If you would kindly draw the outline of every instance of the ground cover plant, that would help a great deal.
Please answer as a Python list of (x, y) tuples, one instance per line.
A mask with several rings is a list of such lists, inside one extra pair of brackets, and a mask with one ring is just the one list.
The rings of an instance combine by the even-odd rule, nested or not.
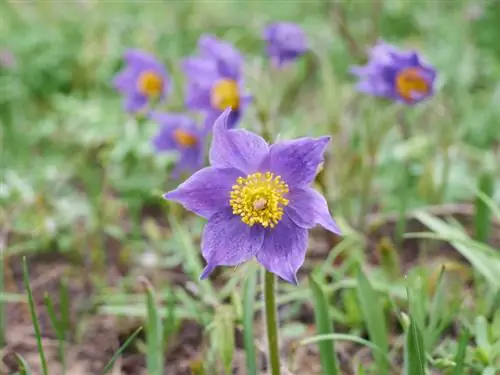
[(496, 1), (250, 1), (47, 1), (0, 3), (0, 119), (1, 123), (0, 238), (0, 374), (87, 375), (93, 374), (246, 374), (491, 375), (500, 374), (500, 74), (500, 3)]

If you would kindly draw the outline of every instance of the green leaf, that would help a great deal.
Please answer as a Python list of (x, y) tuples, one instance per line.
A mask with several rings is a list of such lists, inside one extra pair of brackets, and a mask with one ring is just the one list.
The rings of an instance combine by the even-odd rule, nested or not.
[(388, 373), (388, 364), (385, 358), (387, 356), (389, 349), (387, 328), (382, 304), (379, 297), (362, 271), (360, 269), (357, 276), (357, 291), (358, 299), (364, 319), (371, 341), (381, 350), (384, 355), (377, 353), (373, 353), (381, 375)]
[[(329, 313), (329, 308), (326, 296), (325, 297), (324, 289), (314, 275), (310, 279), (311, 294), (314, 302), (314, 306), (316, 327), (318, 335), (323, 335), (333, 333), (333, 325), (331, 317)], [(327, 340), (318, 342), (320, 353), (320, 358), (323, 370), (323, 374), (334, 375), (339, 374), (337, 359), (334, 346), (334, 341)]]
[(228, 375), (232, 373), (232, 364), (235, 346), (234, 337), (234, 314), (231, 306), (220, 306), (215, 314), (211, 333), (212, 345), (217, 351), (222, 361), (226, 374)]
[(133, 341), (141, 331), (142, 331), (143, 327), (140, 327), (134, 331), (121, 346), (113, 355), (109, 362), (107, 363), (102, 372), (101, 375), (106, 375), (112, 368), (114, 364), (118, 358), (124, 351)]
[(20, 370), (19, 375), (32, 375), (32, 372), (28, 364), (22, 356), (17, 353), (14, 354), (18, 363)]
[[(474, 218), (475, 234), (475, 240), (485, 243), (488, 243), (488, 239), (491, 231), (491, 212), (485, 201), (479, 196), (477, 196), (475, 202), (475, 214)], [(478, 190), (486, 196), (491, 197), (494, 192), (494, 180), (493, 173), (489, 171), (484, 171), (479, 177), (478, 186)]]
[(243, 327), (244, 343), (246, 359), (246, 371), (247, 375), (257, 375), (256, 353), (254, 339), (254, 308), (256, 291), (257, 277), (257, 269), (252, 268), (245, 282), (243, 292)]
[(158, 308), (154, 291), (151, 285), (147, 279), (143, 278), (142, 282), (145, 288), (146, 294), (147, 318), (146, 326), (147, 356), (146, 360), (147, 364), (148, 374), (153, 375), (162, 375), (164, 372), (164, 360), (163, 337), (163, 331), (161, 317)]
[(455, 355), (454, 361), (456, 365), (453, 371), (452, 375), (460, 375), (464, 374), (467, 347), (470, 335), (468, 331), (464, 329), (461, 333), (459, 339), (457, 351)]
[(421, 330), (416, 321), (410, 317), (410, 323), (406, 335), (404, 354), (404, 375), (426, 375), (425, 370), (425, 360), (426, 362), (423, 337)]
[(28, 295), (28, 299), (29, 307), (37, 345), (37, 349), (40, 357), (42, 368), (43, 375), (49, 375), (47, 367), (47, 363), (42, 343), (41, 332), (38, 320), (34, 301), (31, 287), (26, 257), (23, 257), (23, 277), (24, 285)]

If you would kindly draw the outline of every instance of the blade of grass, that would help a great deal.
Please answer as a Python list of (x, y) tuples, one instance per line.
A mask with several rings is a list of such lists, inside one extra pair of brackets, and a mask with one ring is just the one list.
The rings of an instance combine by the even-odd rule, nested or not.
[(360, 306), (370, 339), (385, 354), (381, 357), (380, 353), (373, 353), (381, 375), (388, 373), (388, 364), (385, 358), (387, 356), (389, 348), (386, 324), (383, 308), (376, 293), (368, 280), (362, 271), (360, 269), (357, 276), (357, 287), (356, 289)]
[[(476, 240), (484, 243), (488, 243), (488, 239), (491, 231), (491, 212), (486, 202), (477, 195), (475, 202), (475, 214), (474, 218), (475, 236)], [(491, 197), (494, 191), (494, 178), (491, 172), (485, 171), (480, 175), (478, 183), (478, 190), (486, 196)]]
[(164, 371), (163, 331), (162, 324), (159, 312), (157, 307), (155, 293), (152, 286), (146, 278), (140, 278), (141, 281), (145, 289), (146, 295), (147, 316), (146, 329), (146, 333), (147, 349), (146, 358), (148, 374), (153, 375), (162, 375)]
[(442, 324), (444, 319), (444, 315), (446, 311), (446, 301), (444, 277), (445, 273), (445, 266), (441, 267), (441, 268), (437, 283), (436, 292), (433, 299), (430, 313), (429, 318), (429, 323), (425, 330), (425, 336), (424, 336), (426, 347), (432, 348), (434, 344), (440, 336), (442, 329)]
[(19, 371), (19, 375), (32, 375), (32, 372), (28, 364), (22, 356), (16, 353), (14, 354), (18, 363), (20, 372)]
[(114, 364), (119, 357), (124, 351), (132, 342), (142, 330), (143, 328), (144, 327), (139, 327), (132, 333), (122, 345), (113, 355), (109, 362), (107, 363), (102, 372), (101, 375), (106, 375), (112, 368)]
[(41, 332), (38, 320), (33, 297), (30, 281), (26, 257), (23, 257), (23, 277), (24, 285), (28, 295), (28, 299), (29, 307), (37, 345), (37, 349), (39, 354), (42, 367), (42, 371), (43, 375), (48, 375), (47, 363), (42, 343)]
[(57, 318), (53, 304), (52, 300), (47, 293), (44, 296), (44, 302), (46, 306), (51, 323), (56, 333), (58, 339), (58, 343), (59, 359), (61, 363), (62, 369), (61, 371), (63, 375), (66, 374), (65, 341), (65, 332), (64, 327), (61, 321)]
[[(332, 320), (329, 313), (328, 303), (323, 288), (314, 275), (310, 279), (311, 294), (313, 298), (314, 304), (316, 328), (319, 335), (333, 333), (333, 327)], [(325, 340), (318, 342), (320, 353), (320, 358), (324, 374), (335, 375), (339, 374), (337, 359), (334, 346), (334, 340)]]
[(405, 337), (404, 358), (404, 375), (426, 375), (425, 370), (425, 364), (426, 362), (424, 342), (422, 331), (416, 319), (412, 315), (416, 303), (408, 289), (408, 297), (410, 308), (409, 325), (406, 331)]
[(465, 361), (467, 346), (469, 339), (470, 335), (469, 331), (464, 329), (461, 333), (459, 339), (457, 351), (455, 355), (454, 361), (456, 365), (453, 371), (452, 375), (460, 375), (464, 374), (465, 365)]
[(257, 375), (256, 353), (254, 339), (254, 310), (257, 280), (257, 269), (252, 269), (245, 282), (243, 292), (243, 326), (244, 344), (246, 359), (246, 369), (248, 375)]

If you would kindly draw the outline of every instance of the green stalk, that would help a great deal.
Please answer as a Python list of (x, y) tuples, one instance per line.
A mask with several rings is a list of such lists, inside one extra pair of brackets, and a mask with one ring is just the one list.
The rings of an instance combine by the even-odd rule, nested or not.
[[(478, 195), (475, 202), (475, 216), (474, 220), (475, 228), (475, 239), (483, 243), (488, 243), (491, 230), (491, 212), (485, 201)], [(492, 197), (494, 190), (494, 181), (493, 174), (488, 169), (479, 176), (478, 187), (478, 191), (488, 197)]]
[[(406, 212), (408, 207), (409, 195), (409, 191), (408, 187), (411, 183), (410, 160), (404, 160), (400, 186), (399, 187), (399, 199), (398, 220), (396, 224), (396, 244), (400, 245), (403, 239), (403, 236), (406, 229)], [(397, 122), (399, 126), (403, 141), (409, 140), (410, 136), (410, 130), (406, 120), (404, 112), (400, 111), (397, 116), (398, 118)]]
[(268, 346), (268, 359), (270, 371), (270, 375), (281, 375), (280, 362), (279, 347), (278, 330), (277, 313), (275, 293), (276, 283), (276, 279), (274, 274), (264, 269), (264, 290), (265, 310), (264, 308), (266, 322)]

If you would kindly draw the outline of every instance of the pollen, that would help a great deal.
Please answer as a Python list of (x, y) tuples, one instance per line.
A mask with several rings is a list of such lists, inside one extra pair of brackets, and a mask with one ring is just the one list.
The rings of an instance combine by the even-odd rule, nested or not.
[(237, 82), (231, 79), (221, 79), (214, 84), (211, 90), (211, 95), (210, 99), (212, 107), (222, 111), (229, 107), (233, 110), (237, 110), (240, 106), (240, 95), (238, 86)]
[(273, 228), (281, 219), (284, 213), (283, 209), (290, 202), (284, 197), (289, 191), (288, 185), (279, 177), (270, 172), (261, 173), (261, 171), (244, 177), (239, 177), (237, 180), (230, 193), (230, 205), (235, 215), (239, 215), (244, 223), (250, 226), (258, 224), (266, 228), (268, 227)]
[(430, 93), (430, 86), (423, 75), (421, 69), (417, 67), (413, 67), (404, 69), (397, 74), (395, 84), (397, 93), (407, 101), (412, 101), (414, 93), (424, 95)]
[(180, 129), (177, 129), (173, 131), (173, 138), (177, 144), (177, 145), (181, 147), (188, 148), (193, 146), (197, 144), (198, 141), (196, 136), (195, 136), (184, 130)]
[(142, 94), (151, 98), (157, 97), (161, 94), (163, 90), (164, 82), (163, 78), (157, 73), (152, 71), (145, 71), (139, 75), (137, 86), (138, 84), (138, 91)]

